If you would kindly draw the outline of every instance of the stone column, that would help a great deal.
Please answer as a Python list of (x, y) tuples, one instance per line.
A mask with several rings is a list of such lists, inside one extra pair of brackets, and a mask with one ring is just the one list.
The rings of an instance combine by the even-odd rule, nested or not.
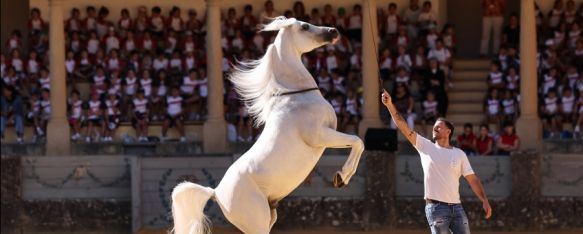
[(227, 132), (226, 123), (224, 119), (223, 94), (223, 83), (222, 64), (221, 31), (220, 0), (206, 0), (207, 6), (207, 30), (206, 41), (207, 63), (207, 68), (209, 92), (207, 105), (208, 111), (208, 117), (203, 127), (203, 145), (205, 153), (222, 153), (227, 152)]
[(51, 101), (52, 115), (47, 127), (47, 138), (46, 151), (48, 155), (57, 156), (68, 155), (70, 152), (70, 130), (67, 118), (67, 92), (66, 85), (65, 58), (64, 31), (63, 8), (63, 0), (50, 0), (49, 5), (50, 10), (49, 31), (50, 76), (51, 82)]
[(542, 126), (537, 111), (538, 106), (537, 87), (536, 56), (537, 51), (536, 42), (536, 34), (534, 0), (521, 0), (520, 35), (520, 56), (521, 60), (520, 75), (521, 79), (520, 84), (521, 93), (520, 94), (520, 109), (521, 115), (517, 122), (516, 127), (517, 133), (520, 137), (521, 149), (533, 149), (540, 150), (542, 145)]
[(359, 137), (364, 138), (367, 128), (373, 128), (382, 127), (382, 123), (380, 119), (379, 111), (380, 95), (379, 84), (378, 47), (379, 40), (378, 35), (376, 11), (377, 13), (376, 0), (363, 0), (362, 9), (363, 14), (362, 15), (363, 20), (362, 25), (362, 68), (364, 104), (363, 109), (363, 119), (360, 124), (359, 129)]

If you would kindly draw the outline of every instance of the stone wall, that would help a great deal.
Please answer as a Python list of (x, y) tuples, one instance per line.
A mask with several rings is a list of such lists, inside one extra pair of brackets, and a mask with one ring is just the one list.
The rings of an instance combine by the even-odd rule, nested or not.
[[(368, 230), (392, 228), (399, 229), (427, 229), (424, 211), (425, 202), (419, 197), (397, 197), (395, 179), (390, 176), (396, 173), (395, 154), (379, 152), (366, 152), (363, 158), (366, 168), (366, 191), (364, 197), (313, 197), (291, 196), (281, 201), (278, 208), (278, 220), (275, 229), (295, 229), (328, 228), (332, 230)], [(545, 162), (541, 155), (530, 152), (522, 152), (511, 157), (513, 180), (511, 196), (504, 199), (490, 201), (494, 211), (491, 219), (486, 220), (480, 202), (474, 199), (464, 198), (463, 202), (473, 230), (487, 230), (526, 231), (576, 229), (583, 231), (583, 197), (541, 196), (541, 179), (544, 173), (543, 167)], [(19, 157), (2, 157), (1, 223), (2, 233), (15, 233), (24, 228), (33, 227), (40, 230), (59, 231), (93, 230), (112, 229), (128, 233), (131, 229), (131, 205), (129, 201), (101, 200), (22, 201), (21, 179), (22, 167)]]
[(28, 230), (32, 229), (43, 232), (53, 231), (58, 232), (62, 231), (95, 230), (120, 230), (125, 233), (129, 232), (131, 225), (131, 201), (101, 200), (86, 200), (82, 199), (72, 200), (28, 201), (22, 200), (22, 166), (20, 157), (12, 157), (2, 156), (1, 161), (1, 216), (0, 221), (1, 233), (20, 233), (24, 230)]

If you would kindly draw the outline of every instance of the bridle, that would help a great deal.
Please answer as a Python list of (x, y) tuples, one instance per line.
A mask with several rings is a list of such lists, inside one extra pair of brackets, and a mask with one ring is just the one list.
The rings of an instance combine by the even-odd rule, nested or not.
[(314, 88), (309, 88), (300, 90), (287, 92), (276, 94), (272, 95), (275, 96), (283, 96), (297, 94), (311, 91), (315, 90), (319, 90), (319, 88), (317, 87), (312, 87)]

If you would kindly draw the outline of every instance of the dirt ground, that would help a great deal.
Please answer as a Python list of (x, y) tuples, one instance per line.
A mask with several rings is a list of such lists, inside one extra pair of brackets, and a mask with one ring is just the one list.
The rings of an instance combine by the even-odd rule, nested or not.
[[(386, 230), (379, 230), (364, 232), (366, 231), (351, 231), (325, 230), (299, 230), (273, 231), (272, 234), (331, 234), (335, 233), (348, 234), (428, 234), (430, 230), (402, 230), (388, 229)], [(526, 232), (499, 232), (479, 231), (471, 232), (474, 234), (552, 234), (579, 234), (583, 233), (583, 230), (574, 231), (554, 230), (552, 231)], [(242, 233), (235, 230), (229, 229), (214, 229), (213, 232), (215, 234), (237, 234)], [(139, 234), (166, 234), (167, 232), (163, 230), (153, 230), (145, 231), (147, 230), (139, 232)]]
[[(430, 230), (402, 230), (388, 229), (386, 230), (379, 230), (364, 232), (366, 231), (349, 231), (327, 230), (299, 230), (273, 231), (272, 234), (332, 234), (336, 233), (345, 234), (428, 234)], [(51, 232), (41, 231), (22, 230), (8, 233), (1, 232), (3, 234), (127, 234), (130, 232), (108, 230), (110, 231), (55, 231)], [(556, 230), (550, 231), (526, 232), (512, 232), (504, 231), (500, 232), (488, 231), (477, 231), (471, 233), (475, 234), (579, 234), (583, 233), (583, 230), (574, 231)], [(212, 233), (217, 234), (241, 234), (237, 230), (229, 229), (214, 229)], [(138, 232), (138, 234), (168, 234), (168, 230), (143, 230)]]

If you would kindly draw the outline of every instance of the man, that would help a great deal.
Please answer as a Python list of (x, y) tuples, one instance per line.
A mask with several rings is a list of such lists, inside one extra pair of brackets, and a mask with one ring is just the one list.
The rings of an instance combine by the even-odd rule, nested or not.
[(438, 119), (434, 125), (433, 134), (434, 143), (416, 133), (408, 127), (406, 122), (400, 115), (394, 105), (388, 92), (385, 90), (382, 96), (382, 101), (389, 111), (398, 128), (419, 152), (424, 173), (424, 198), (426, 202), (425, 212), (432, 234), (453, 232), (454, 234), (463, 233), (470, 233), (469, 222), (460, 201), (459, 190), (459, 177), (463, 175), (478, 198), (482, 201), (486, 219), (491, 216), (492, 210), (481, 183), (479, 179), (474, 173), (464, 152), (457, 148), (450, 146), (450, 140), (453, 134), (454, 128), (452, 124), (444, 119)]
[(25, 142), (23, 141), (24, 127), (24, 104), (21, 97), (17, 92), (14, 87), (5, 85), (6, 84), (2, 83), (2, 95), (0, 98), (1, 107), (0, 116), (0, 133), (3, 142), (4, 136), (5, 127), (8, 122), (13, 122), (14, 124), (17, 137), (17, 143), (21, 144)]
[(470, 123), (465, 123), (464, 126), (464, 130), (463, 134), (459, 135), (457, 139), (459, 146), (460, 149), (466, 153), (466, 155), (473, 156), (475, 156), (476, 152), (476, 138), (473, 132), (473, 125)]

